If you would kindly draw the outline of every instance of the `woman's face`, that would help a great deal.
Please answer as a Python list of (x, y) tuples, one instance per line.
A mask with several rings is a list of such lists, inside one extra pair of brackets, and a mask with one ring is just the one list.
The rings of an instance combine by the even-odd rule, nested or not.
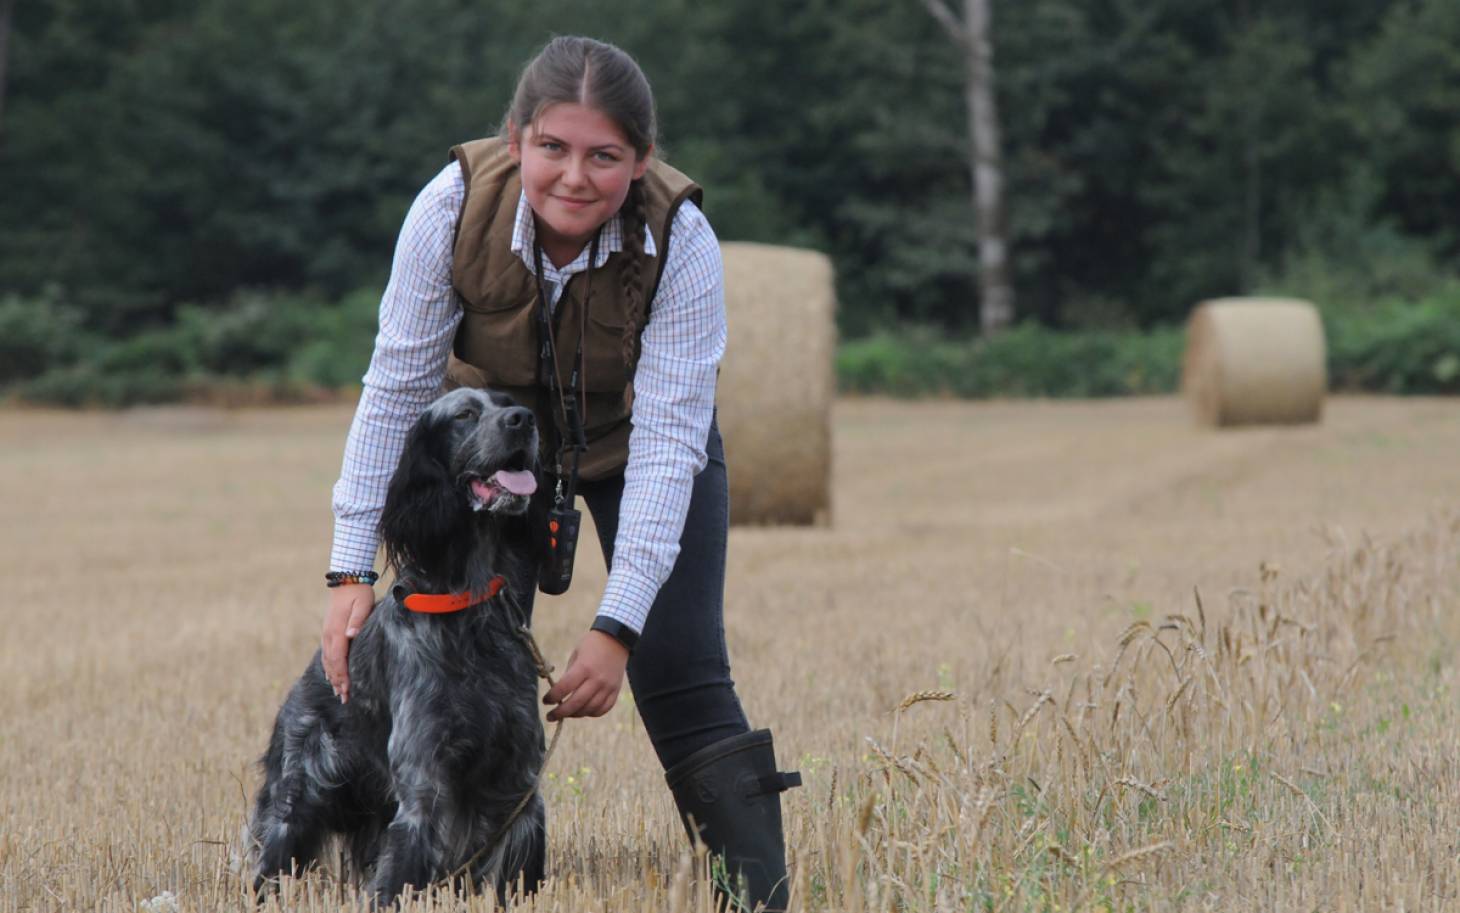
[(509, 153), (519, 165), (526, 198), (536, 216), (540, 241), (556, 262), (564, 256), (575, 256), (589, 241), (600, 226), (620, 210), (633, 180), (642, 176), (649, 162), (648, 155), (640, 160), (617, 123), (598, 111), (580, 104), (564, 102), (549, 107), (519, 135), (515, 126), (509, 129)]

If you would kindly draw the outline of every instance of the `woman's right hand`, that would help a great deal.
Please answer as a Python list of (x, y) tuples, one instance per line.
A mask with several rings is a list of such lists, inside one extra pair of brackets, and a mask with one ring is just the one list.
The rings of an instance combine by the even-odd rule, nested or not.
[(349, 678), (348, 655), (350, 642), (359, 632), (372, 610), (374, 602), (373, 586), (361, 583), (343, 585), (329, 589), (329, 600), (322, 633), (322, 661), (325, 674), (341, 703), (347, 702), (349, 693)]

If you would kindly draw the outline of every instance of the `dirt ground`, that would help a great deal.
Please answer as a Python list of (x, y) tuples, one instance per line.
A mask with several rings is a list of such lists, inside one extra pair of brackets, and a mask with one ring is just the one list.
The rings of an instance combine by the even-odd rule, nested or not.
[[(1460, 506), (1460, 400), (1332, 398), (1319, 426), (1215, 431), (1196, 427), (1178, 399), (1015, 403), (840, 401), (835, 407), (832, 523), (826, 528), (737, 528), (731, 533), (726, 617), (734, 674), (752, 724), (775, 729), (778, 755), (807, 774), (808, 787), (787, 797), (788, 828), (816, 814), (836, 776), (866, 756), (865, 736), (885, 732), (891, 711), (908, 692), (945, 687), (970, 706), (1044, 686), (1054, 656), (1107, 663), (1131, 621), (1189, 609), (1197, 587), (1211, 609), (1255, 582), (1262, 561), (1296, 581), (1367, 538), (1388, 542)], [(343, 406), (267, 410), (150, 409), (111, 414), (0, 412), (0, 565), (6, 585), (0, 665), (0, 910), (128, 908), (167, 889), (192, 898), (227, 894), (227, 861), (275, 709), (317, 645), (331, 525), (329, 503), (351, 410)], [(660, 773), (628, 699), (603, 720), (568, 723), (548, 787), (554, 875), (613, 905), (613, 891), (667, 867), (681, 840)], [(559, 664), (592, 617), (605, 574), (587, 531), (572, 593), (537, 605), (538, 638)]]

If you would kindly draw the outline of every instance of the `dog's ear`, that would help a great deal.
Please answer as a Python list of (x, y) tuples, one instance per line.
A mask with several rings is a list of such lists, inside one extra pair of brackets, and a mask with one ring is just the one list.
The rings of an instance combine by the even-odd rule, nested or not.
[(449, 474), (449, 436), (428, 411), (410, 430), (397, 468), (388, 487), (379, 527), (389, 564), (398, 571), (408, 566), (427, 570), (447, 557), (452, 539), (459, 539), (464, 521), (463, 498)]

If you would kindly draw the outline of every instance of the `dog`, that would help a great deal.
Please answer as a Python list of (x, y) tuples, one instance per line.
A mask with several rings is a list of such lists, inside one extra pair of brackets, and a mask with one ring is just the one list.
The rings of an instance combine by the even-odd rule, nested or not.
[[(409, 885), (420, 890), (469, 867), (457, 888), (494, 886), (500, 904), (517, 887), (530, 894), (545, 878), (545, 806), (537, 784), (544, 757), (543, 728), (537, 705), (538, 667), (519, 625), (528, 625), (543, 539), (535, 531), (546, 508), (535, 495), (539, 437), (533, 413), (504, 394), (460, 387), (441, 396), (414, 422), (389, 487), (379, 527), (388, 563), (397, 576), (389, 595), (379, 601), (349, 648), (350, 697), (343, 705), (334, 694), (317, 652), (279, 710), (262, 766), (265, 774), (245, 836), (254, 855), (254, 891), (260, 900), (279, 874), (301, 874), (334, 840), (377, 904), (392, 903)], [(473, 594), (471, 605), (459, 611), (431, 615), (410, 609), (413, 594)]]

